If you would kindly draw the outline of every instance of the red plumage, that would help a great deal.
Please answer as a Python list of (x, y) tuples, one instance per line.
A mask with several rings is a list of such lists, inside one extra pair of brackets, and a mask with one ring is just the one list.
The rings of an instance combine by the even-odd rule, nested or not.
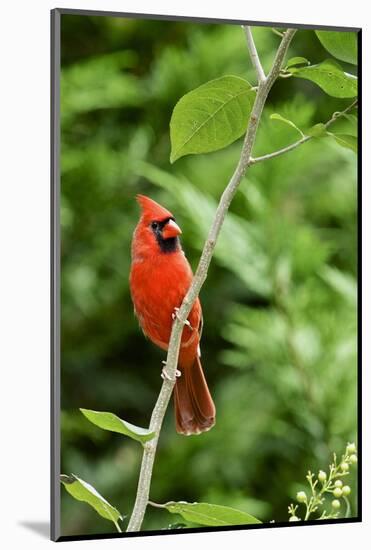
[[(179, 308), (187, 291), (191, 284), (193, 276), (192, 271), (179, 242), (180, 229), (176, 223), (171, 212), (146, 196), (138, 195), (137, 199), (141, 209), (141, 217), (133, 235), (132, 246), (132, 262), (130, 276), (130, 288), (135, 311), (142, 329), (146, 336), (161, 349), (167, 350), (171, 332), (175, 308)], [(209, 391), (201, 365), (199, 347), (202, 325), (202, 312), (200, 302), (197, 298), (188, 317), (191, 327), (185, 326), (182, 335), (178, 366), (181, 376), (177, 379), (174, 391), (175, 415), (177, 432), (186, 435), (197, 434), (209, 430), (215, 423), (215, 407)]]

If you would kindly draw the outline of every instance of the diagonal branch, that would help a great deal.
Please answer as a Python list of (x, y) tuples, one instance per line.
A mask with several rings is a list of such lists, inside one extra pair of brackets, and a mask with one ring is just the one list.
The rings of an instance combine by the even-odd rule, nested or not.
[(278, 76), (287, 50), (296, 30), (288, 29), (284, 34), (278, 49), (271, 69), (265, 80), (260, 82), (251, 114), (240, 157), (237, 167), (222, 195), (211, 227), (192, 283), (184, 299), (173, 324), (169, 344), (165, 369), (169, 379), (165, 376), (158, 398), (152, 413), (149, 430), (156, 432), (156, 436), (151, 440), (145, 443), (135, 504), (127, 530), (128, 532), (140, 530), (145, 512), (148, 503), (150, 486), (157, 445), (164, 417), (176, 380), (175, 376), (178, 360), (181, 338), (185, 322), (206, 278), (213, 253), (223, 222), (235, 193), (250, 163), (252, 150), (263, 109), (270, 90)]
[(262, 66), (260, 60), (254, 41), (252, 33), (250, 26), (242, 26), (246, 35), (247, 43), (248, 48), (251, 60), (253, 64), (257, 75), (258, 83), (264, 82), (266, 78), (263, 67)]
[[(254, 158), (250, 158), (249, 165), (253, 165), (260, 162), (274, 158), (295, 149), (301, 145), (311, 140), (315, 136), (305, 136), (297, 141), (283, 148), (271, 153), (258, 157)], [(325, 124), (326, 129), (332, 124), (339, 118), (345, 115), (349, 112), (356, 106), (358, 101), (356, 99), (352, 104), (347, 107), (344, 111), (334, 113), (331, 118)]]

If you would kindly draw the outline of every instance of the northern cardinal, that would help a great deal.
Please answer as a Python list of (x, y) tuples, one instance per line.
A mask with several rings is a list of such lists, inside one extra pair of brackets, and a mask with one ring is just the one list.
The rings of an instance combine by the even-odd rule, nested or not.
[[(174, 316), (191, 284), (193, 277), (191, 268), (181, 247), (179, 236), (182, 232), (176, 223), (173, 214), (151, 199), (143, 195), (137, 195), (137, 200), (141, 208), (141, 216), (133, 235), (132, 246), (132, 262), (130, 276), (130, 288), (136, 316), (145, 335), (155, 344), (163, 350), (167, 350)], [(200, 301), (196, 299), (183, 330), (178, 363), (179, 369), (174, 391), (176, 431), (185, 435), (198, 434), (208, 430), (215, 425), (215, 407), (207, 385), (200, 361), (200, 349), (199, 344), (202, 328), (202, 313)]]

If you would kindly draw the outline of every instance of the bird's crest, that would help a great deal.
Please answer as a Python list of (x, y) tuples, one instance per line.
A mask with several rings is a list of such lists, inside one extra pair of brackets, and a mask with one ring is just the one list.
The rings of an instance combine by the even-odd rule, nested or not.
[(142, 212), (142, 217), (147, 220), (150, 221), (154, 220), (159, 221), (174, 217), (172, 213), (153, 200), (146, 196), (138, 194), (136, 198), (141, 208)]

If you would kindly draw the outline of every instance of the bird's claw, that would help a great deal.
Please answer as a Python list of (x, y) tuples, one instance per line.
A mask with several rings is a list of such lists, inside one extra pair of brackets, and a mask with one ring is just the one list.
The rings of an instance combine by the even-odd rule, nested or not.
[[(166, 361), (162, 361), (162, 362), (164, 365), (164, 366), (161, 373), (161, 378), (164, 380), (174, 381), (174, 379), (170, 377), (166, 370)], [(175, 380), (181, 376), (181, 371), (177, 369), (176, 368), (175, 375)]]
[[(174, 321), (176, 317), (179, 321), (180, 320), (178, 314), (180, 308), (176, 307), (175, 306), (174, 311), (172, 314), (172, 318)], [(193, 331), (193, 328), (189, 320), (187, 319), (182, 323), (187, 326), (188, 326), (191, 331)]]
[(172, 318), (174, 321), (176, 317), (177, 318), (179, 319), (178, 314), (180, 308), (176, 307), (175, 306), (174, 311), (171, 316), (172, 316)]
[(191, 331), (193, 331), (193, 328), (191, 324), (188, 319), (183, 323), (188, 326)]

